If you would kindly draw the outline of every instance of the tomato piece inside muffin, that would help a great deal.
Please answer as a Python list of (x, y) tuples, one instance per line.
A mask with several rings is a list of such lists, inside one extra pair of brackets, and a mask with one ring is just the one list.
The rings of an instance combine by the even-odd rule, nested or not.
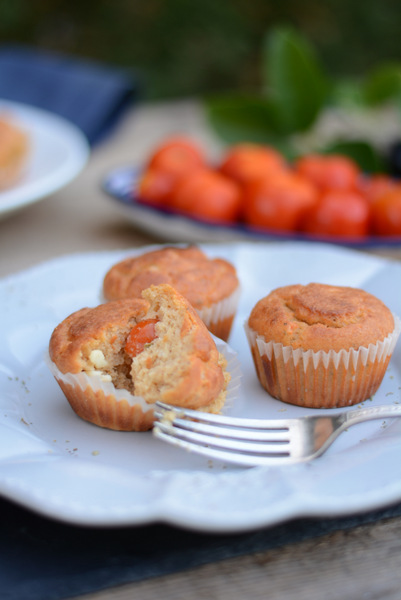
[(152, 343), (157, 336), (156, 329), (156, 323), (158, 323), (158, 319), (147, 319), (136, 324), (131, 330), (126, 340), (125, 349), (126, 353), (133, 357), (134, 357), (141, 353), (148, 344)]

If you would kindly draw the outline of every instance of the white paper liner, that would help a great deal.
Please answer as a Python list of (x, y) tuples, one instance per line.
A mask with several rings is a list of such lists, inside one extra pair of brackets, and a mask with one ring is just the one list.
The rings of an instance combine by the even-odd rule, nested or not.
[(241, 292), (240, 287), (238, 287), (232, 294), (225, 299), (216, 303), (209, 307), (205, 307), (200, 309), (195, 309), (206, 326), (213, 324), (235, 315), (237, 308)]
[[(143, 397), (133, 395), (129, 391), (122, 389), (117, 389), (112, 382), (102, 379), (102, 375), (95, 372), (89, 376), (87, 372), (82, 372), (74, 374), (70, 373), (63, 374), (50, 358), (47, 352), (44, 359), (54, 377), (67, 385), (75, 386), (78, 385), (84, 392), (89, 386), (95, 393), (101, 391), (106, 396), (112, 395), (118, 403), (119, 401), (126, 400), (130, 406), (139, 406), (144, 413), (155, 409), (155, 404), (151, 403), (147, 403)], [(220, 353), (224, 356), (227, 362), (227, 370), (230, 374), (230, 380), (227, 387), (225, 406), (229, 406), (235, 399), (238, 396), (241, 378), (241, 369), (237, 354), (230, 346), (218, 338), (212, 336)]]
[(332, 408), (352, 405), (365, 400), (374, 394), (381, 383), (401, 330), (401, 320), (394, 314), (395, 329), (382, 341), (357, 349), (323, 352), (306, 351), (272, 342), (267, 342), (245, 323), (245, 330), (251, 349), (258, 378), (261, 384), (270, 395), (290, 404), (314, 408)]
[(383, 340), (365, 347), (361, 347), (357, 349), (334, 351), (320, 351), (316, 352), (311, 350), (305, 351), (301, 349), (294, 349), (290, 346), (283, 346), (283, 344), (270, 341), (266, 342), (263, 336), (258, 335), (254, 330), (250, 329), (247, 322), (244, 324), (246, 334), (251, 347), (256, 344), (259, 352), (261, 356), (265, 356), (269, 359), (282, 357), (285, 364), (291, 359), (296, 367), (301, 360), (305, 373), (310, 360), (316, 369), (321, 361), (326, 368), (331, 363), (337, 369), (341, 361), (347, 369), (350, 364), (350, 360), (355, 369), (358, 363), (365, 367), (368, 362), (384, 361), (388, 356), (392, 354), (401, 331), (401, 320), (397, 315), (393, 314), (395, 325), (394, 330)]
[(225, 342), (212, 334), (212, 336), (220, 353), (224, 356), (227, 362), (226, 370), (230, 373), (230, 380), (227, 386), (226, 400), (223, 409), (223, 413), (225, 408), (229, 408), (238, 397), (241, 384), (242, 373), (241, 366), (237, 353)]

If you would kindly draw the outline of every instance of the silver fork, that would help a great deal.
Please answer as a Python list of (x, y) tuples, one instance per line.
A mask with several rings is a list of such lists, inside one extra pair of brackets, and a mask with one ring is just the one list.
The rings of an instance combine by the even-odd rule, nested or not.
[(304, 461), (309, 461), (323, 454), (338, 436), (349, 427), (368, 420), (401, 417), (401, 405), (386, 405), (374, 407), (353, 409), (332, 415), (312, 416), (288, 419), (252, 419), (221, 416), (172, 406), (158, 401), (156, 405), (153, 433), (156, 437), (186, 450), (231, 463), (246, 466), (289, 464)]

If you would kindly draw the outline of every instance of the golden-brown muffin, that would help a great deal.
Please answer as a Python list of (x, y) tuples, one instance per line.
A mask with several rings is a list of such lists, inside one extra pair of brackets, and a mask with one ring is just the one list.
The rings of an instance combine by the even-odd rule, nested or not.
[(235, 267), (226, 260), (219, 258), (210, 258), (201, 250), (193, 245), (185, 248), (167, 247), (150, 251), (135, 257), (130, 257), (112, 266), (106, 274), (103, 284), (103, 296), (107, 301), (131, 297), (141, 297), (142, 290), (152, 285), (167, 283), (171, 285), (190, 302), (212, 333), (224, 340), (228, 339), (237, 307), (239, 296), (239, 282)]
[(28, 154), (28, 135), (6, 115), (0, 115), (0, 190), (7, 188), (17, 182), (20, 177), (25, 166)]
[(305, 286), (291, 285), (278, 288), (259, 301), (252, 310), (246, 325), (246, 330), (259, 380), (269, 394), (286, 402), (302, 406), (330, 408), (350, 405), (363, 401), (376, 392), (383, 378), (399, 333), (399, 322), (381, 300), (363, 290), (354, 288), (312, 283)]
[(147, 430), (153, 426), (153, 406), (158, 399), (174, 405), (211, 412), (219, 412), (224, 404), (229, 375), (226, 369), (226, 362), (206, 327), (188, 301), (167, 283), (144, 290), (142, 299), (125, 299), (111, 302), (92, 308), (84, 308), (72, 314), (56, 327), (50, 339), (49, 350), (52, 371), (75, 412), (81, 417), (100, 426), (120, 430)]

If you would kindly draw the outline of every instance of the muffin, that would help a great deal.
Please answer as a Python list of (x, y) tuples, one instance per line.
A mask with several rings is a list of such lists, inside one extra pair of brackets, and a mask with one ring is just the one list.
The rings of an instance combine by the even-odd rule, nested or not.
[(5, 189), (16, 183), (21, 176), (26, 163), (28, 152), (28, 136), (13, 121), (8, 115), (0, 115), (0, 190)]
[(202, 250), (195, 246), (190, 246), (185, 248), (171, 247), (165, 247), (147, 252), (138, 256), (128, 258), (112, 266), (105, 276), (103, 284), (103, 296), (106, 301), (119, 299), (140, 297), (142, 290), (153, 284), (167, 283), (171, 285), (189, 301), (211, 332), (218, 337), (226, 341), (229, 336), (239, 300), (239, 282), (234, 265), (221, 258), (209, 258)]
[(305, 285), (291, 285), (275, 289), (255, 305), (251, 312), (245, 327), (259, 381), (263, 387), (270, 395), (287, 403), (310, 408), (331, 408), (348, 406), (364, 401), (375, 393), (383, 378), (400, 332), (400, 320), (376, 297), (360, 289), (315, 283)]
[(159, 400), (178, 406), (208, 412), (218, 413), (224, 405), (229, 378), (226, 359), (218, 349), (211, 335), (188, 301), (167, 283), (144, 290), (142, 299), (125, 299), (79, 310), (68, 317), (56, 327), (51, 336), (49, 347), (50, 368), (73, 409), (82, 418), (102, 427), (118, 430), (144, 431), (152, 428), (154, 403)]

